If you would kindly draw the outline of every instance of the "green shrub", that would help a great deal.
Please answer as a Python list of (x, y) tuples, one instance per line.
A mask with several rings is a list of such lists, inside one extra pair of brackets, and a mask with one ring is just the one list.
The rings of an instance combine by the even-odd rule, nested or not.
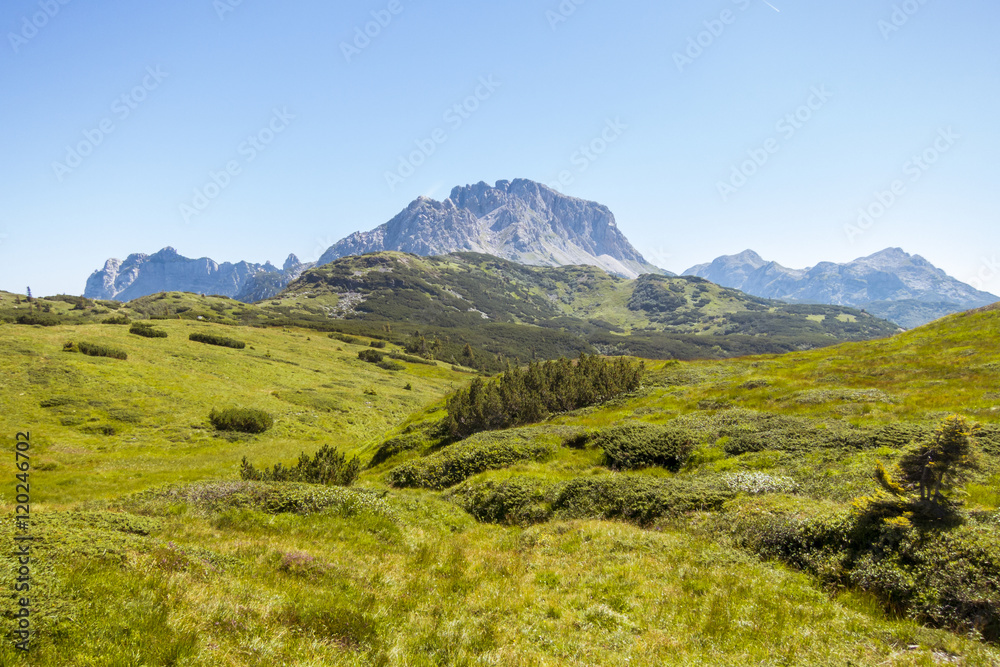
[(829, 585), (853, 587), (870, 592), (892, 611), (942, 628), (977, 633), (989, 641), (1000, 640), (1000, 531), (996, 525), (919, 527), (894, 512), (872, 512), (873, 506), (883, 506), (873, 499), (860, 499), (855, 511), (841, 510), (829, 504), (817, 506), (817, 502), (775, 496), (736, 503), (717, 518), (717, 529), (730, 533), (737, 544), (766, 558), (776, 559), (813, 574)]
[(636, 421), (619, 423), (599, 433), (593, 440), (594, 445), (604, 450), (606, 464), (614, 470), (632, 470), (655, 466), (660, 466), (673, 471), (679, 470), (687, 460), (695, 446), (695, 440), (692, 434), (686, 430), (676, 427), (650, 424)]
[(157, 516), (170, 515), (171, 509), (180, 504), (189, 504), (200, 514), (250, 510), (271, 514), (292, 513), (304, 515), (324, 511), (332, 511), (347, 517), (364, 512), (392, 516), (392, 509), (373, 491), (295, 483), (272, 483), (245, 481), (212, 481), (153, 489), (115, 501), (116, 507), (142, 514)]
[(283, 467), (280, 462), (273, 467), (258, 470), (244, 457), (241, 463), (241, 478), (245, 481), (285, 482), (296, 482), (340, 486), (350, 486), (356, 479), (360, 472), (360, 461), (355, 457), (348, 461), (343, 454), (325, 444), (311, 458), (303, 452), (294, 467)]
[(725, 501), (733, 497), (733, 492), (709, 482), (684, 479), (665, 479), (646, 476), (617, 474), (575, 479), (565, 484), (553, 501), (552, 506), (556, 518), (565, 519), (584, 518), (621, 519), (645, 526), (662, 517), (676, 516), (692, 511), (708, 511), (720, 509)]
[(394, 360), (403, 361), (410, 363), (420, 364), (433, 366), (437, 365), (435, 361), (426, 359), (420, 357), (398, 353), (389, 353), (389, 357)]
[(193, 333), (189, 335), (189, 340), (217, 346), (226, 347), (236, 349), (244, 349), (247, 343), (237, 340), (212, 334), (197, 333)]
[(381, 340), (373, 340), (370, 344), (371, 349), (372, 348), (382, 349), (386, 348), (386, 342)]
[(446, 428), (453, 436), (463, 437), (482, 431), (495, 430), (537, 422), (556, 412), (564, 412), (601, 403), (639, 388), (645, 364), (621, 358), (611, 360), (583, 354), (575, 364), (568, 359), (530, 364), (527, 369), (511, 368), (490, 381), (477, 378), (466, 388), (457, 392), (448, 399), (447, 406)]
[(377, 466), (398, 454), (409, 451), (414, 451), (426, 447), (429, 443), (426, 436), (420, 432), (399, 435), (383, 442), (376, 451), (369, 464), (369, 468)]
[(694, 482), (690, 480), (653, 478), (647, 476), (618, 474), (574, 479), (568, 482), (553, 483), (524, 477), (514, 477), (504, 480), (469, 481), (448, 492), (448, 498), (481, 521), (517, 524), (537, 523), (553, 519), (616, 519), (647, 525), (663, 517), (677, 516), (692, 511), (718, 510), (733, 496), (732, 492), (707, 482)]
[(216, 429), (222, 431), (231, 431), (254, 434), (263, 433), (273, 426), (273, 418), (266, 412), (260, 409), (231, 407), (220, 410), (214, 409), (210, 412), (209, 419)]
[(77, 349), (82, 353), (89, 356), (104, 357), (122, 360), (127, 360), (128, 357), (126, 352), (118, 349), (103, 345), (85, 342), (81, 342), (77, 344)]
[(337, 332), (334, 332), (329, 335), (330, 338), (349, 344), (353, 344), (358, 345), (365, 344), (363, 339), (348, 335)]
[(385, 359), (377, 363), (377, 366), (385, 370), (396, 372), (405, 370), (406, 367), (402, 364), (388, 359)]
[(55, 326), (59, 325), (63, 322), (58, 316), (48, 313), (19, 315), (15, 320), (16, 324), (23, 325)]
[(134, 322), (130, 328), (129, 333), (149, 338), (165, 338), (169, 336), (166, 331), (155, 329), (152, 324), (141, 322)]
[(382, 362), (385, 356), (385, 354), (372, 349), (366, 349), (359, 351), (358, 358), (366, 362), (376, 364)]
[(479, 521), (489, 523), (516, 525), (526, 525), (544, 522), (552, 517), (552, 502), (558, 491), (557, 485), (526, 477), (513, 477), (503, 481), (487, 480), (482, 482), (462, 484), (449, 492), (447, 497)]
[(130, 317), (129, 319), (127, 315), (122, 314), (109, 317), (102, 320), (102, 324), (111, 325), (127, 325), (131, 323)]
[(417, 487), (433, 489), (442, 489), (450, 487), (474, 475), (485, 471), (506, 468), (518, 462), (547, 460), (553, 453), (553, 447), (538, 442), (530, 430), (525, 429), (493, 434), (479, 434), (424, 458), (407, 462), (393, 469), (388, 476), (389, 483), (397, 487)]

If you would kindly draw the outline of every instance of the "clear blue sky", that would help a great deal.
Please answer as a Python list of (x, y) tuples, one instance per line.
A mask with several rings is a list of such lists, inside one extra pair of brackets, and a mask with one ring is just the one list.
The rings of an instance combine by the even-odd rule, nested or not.
[[(846, 261), (893, 245), (923, 255), (963, 281), (983, 270), (985, 288), (1000, 293), (1000, 269), (983, 262), (1000, 256), (1000, 134), (997, 117), (1000, 95), (999, 5), (993, 0), (847, 0), (832, 2), (737, 0), (655, 3), (626, 0), (564, 0), (562, 17), (559, 0), (346, 2), (237, 0), (6, 0), (0, 10), (0, 148), (0, 290), (81, 294), (88, 274), (109, 258), (174, 246), (184, 255), (227, 261), (282, 261), (290, 251), (311, 260), (344, 235), (384, 223), (421, 193), (443, 200), (454, 185), (521, 177), (556, 184), (562, 171), (573, 176), (563, 192), (609, 205), (623, 231), (652, 262), (674, 271), (749, 247), (788, 266), (801, 267), (823, 260)], [(182, 210), (231, 161), (237, 172), (202, 211), (185, 221)], [(428, 139), (436, 148), (412, 174), (390, 189), (385, 175)], [(862, 206), (879, 213), (877, 192), (890, 191), (895, 180), (899, 195), (861, 234), (847, 235)], [(374, 16), (386, 23), (363, 49), (345, 55), (344, 49)], [(609, 123), (619, 123), (603, 153), (586, 159), (577, 150), (601, 137)], [(731, 172), (754, 154), (768, 158), (743, 184)], [(448, 109), (478, 92), (481, 97), (463, 117)], [(687, 63), (676, 58), (700, 39), (706, 46)], [(907, 163), (926, 152), (935, 164)], [(66, 157), (82, 143), (86, 157)], [(719, 182), (731, 184), (724, 201)], [(259, 135), (260, 151), (246, 141)], [(906, 4), (912, 15), (892, 13)]]

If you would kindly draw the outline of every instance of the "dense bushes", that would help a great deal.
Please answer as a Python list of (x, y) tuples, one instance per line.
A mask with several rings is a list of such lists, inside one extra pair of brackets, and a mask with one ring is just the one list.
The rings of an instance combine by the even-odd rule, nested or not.
[(245, 481), (285, 482), (296, 482), (340, 486), (350, 486), (357, 478), (361, 469), (359, 460), (355, 457), (348, 461), (343, 454), (325, 444), (311, 457), (303, 452), (294, 467), (284, 467), (280, 462), (271, 468), (257, 469), (244, 457), (241, 463), (241, 478)]
[(543, 461), (550, 457), (554, 451), (552, 446), (538, 442), (529, 429), (498, 434), (482, 434), (448, 447), (430, 456), (405, 463), (393, 469), (388, 476), (389, 483), (398, 487), (418, 487), (434, 489), (444, 489), (459, 483), (476, 474), (489, 470), (505, 468), (522, 461)]
[(603, 475), (594, 477), (578, 478), (564, 483), (550, 483), (532, 478), (516, 477), (500, 481), (467, 482), (449, 493), (449, 498), (481, 521), (518, 524), (536, 523), (552, 519), (618, 519), (647, 525), (662, 517), (675, 516), (694, 510), (717, 510), (735, 494), (715, 484), (681, 479), (665, 479), (634, 475)]
[(273, 426), (273, 418), (265, 411), (252, 408), (241, 408), (233, 407), (220, 410), (213, 409), (210, 413), (209, 418), (214, 427), (218, 430), (255, 434), (263, 433)]
[(166, 331), (155, 329), (152, 324), (143, 322), (134, 322), (129, 329), (129, 333), (149, 338), (165, 338), (169, 336)]
[(428, 443), (426, 436), (420, 432), (407, 433), (388, 439), (382, 443), (373, 456), (368, 467), (373, 467), (377, 466), (400, 453), (417, 450), (425, 447)]
[(988, 640), (1000, 640), (1000, 534), (995, 526), (962, 526), (946, 530), (918, 528), (904, 518), (873, 515), (863, 503), (851, 513), (832, 506), (774, 496), (769, 499), (756, 499), (736, 504), (717, 519), (718, 529), (730, 532), (737, 544), (768, 558), (777, 559), (818, 576), (828, 585), (857, 587), (874, 595), (888, 608), (930, 624), (962, 631), (976, 631)]
[(410, 355), (398, 353), (389, 353), (388, 355), (390, 359), (411, 363), (435, 366), (437, 365), (435, 361), (422, 358)]
[(618, 423), (600, 433), (590, 441), (595, 445), (604, 450), (607, 465), (616, 470), (631, 470), (654, 466), (660, 466), (673, 471), (679, 470), (694, 449), (695, 439), (689, 431), (673, 426), (656, 425), (635, 421)]
[(353, 344), (360, 345), (365, 343), (363, 339), (348, 335), (337, 332), (329, 334), (329, 338), (333, 339), (349, 344)]
[(103, 345), (85, 342), (81, 342), (77, 344), (77, 349), (82, 353), (89, 356), (104, 357), (122, 360), (127, 360), (128, 356), (126, 352), (122, 350)]
[(211, 334), (197, 333), (193, 333), (189, 335), (189, 340), (217, 346), (233, 348), (234, 349), (244, 349), (247, 343), (230, 338)]
[(365, 349), (358, 352), (358, 357), (359, 359), (366, 362), (376, 364), (382, 362), (386, 354), (373, 349)]
[(122, 314), (118, 314), (104, 319), (101, 324), (112, 325), (128, 325), (132, 322), (127, 315)]
[(176, 485), (153, 489), (115, 501), (114, 506), (128, 511), (154, 516), (169, 515), (180, 504), (190, 505), (196, 514), (210, 514), (246, 510), (263, 512), (269, 514), (292, 513), (303, 515), (324, 511), (350, 516), (362, 513), (369, 513), (392, 516), (392, 509), (373, 491), (292, 483), (272, 483), (245, 481), (203, 482), (187, 485)]
[(567, 411), (600, 403), (639, 388), (645, 365), (622, 358), (610, 360), (592, 356), (582, 355), (576, 363), (566, 359), (531, 364), (525, 369), (511, 368), (488, 382), (478, 377), (466, 388), (459, 391), (448, 399), (445, 427), (453, 436), (464, 437), (480, 431), (501, 429), (540, 421), (552, 413)]

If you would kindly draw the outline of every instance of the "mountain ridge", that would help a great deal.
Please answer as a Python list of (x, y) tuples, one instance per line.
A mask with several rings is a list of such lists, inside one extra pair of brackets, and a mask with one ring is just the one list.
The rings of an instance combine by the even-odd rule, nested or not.
[(113, 258), (107, 260), (103, 268), (93, 272), (87, 281), (84, 293), (85, 298), (128, 301), (164, 291), (182, 291), (206, 294), (216, 294), (234, 298), (255, 296), (260, 292), (264, 298), (277, 291), (266, 289), (279, 284), (278, 291), (314, 264), (301, 262), (294, 254), (290, 254), (280, 270), (268, 261), (263, 264), (241, 261), (236, 263), (220, 262), (204, 257), (195, 259), (181, 256), (174, 247), (168, 246), (153, 254), (133, 253), (124, 260)]
[(617, 275), (634, 278), (643, 273), (670, 274), (646, 261), (619, 230), (613, 213), (605, 205), (564, 195), (536, 182), (525, 179), (499, 180), (493, 187), (485, 183), (455, 187), (443, 202), (420, 196), (389, 221), (370, 231), (353, 233), (327, 249), (318, 262), (319, 267), (341, 257), (383, 251), (401, 251), (423, 256), (442, 255), (458, 251), (480, 252), (532, 266), (595, 265)]
[(765, 260), (752, 250), (717, 258), (711, 262), (690, 267), (682, 275), (693, 275), (757, 296), (795, 303), (824, 303), (862, 308), (910, 329), (948, 314), (983, 306), (1000, 301), (1000, 297), (976, 289), (952, 277), (919, 255), (912, 255), (897, 247), (892, 247), (847, 263), (821, 262), (805, 269), (793, 269)]

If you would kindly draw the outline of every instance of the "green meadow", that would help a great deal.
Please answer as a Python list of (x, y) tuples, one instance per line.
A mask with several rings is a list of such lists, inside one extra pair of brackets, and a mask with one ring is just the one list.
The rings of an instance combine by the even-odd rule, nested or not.
[[(0, 490), (7, 516), (1, 540), (14, 544), (15, 433), (31, 432), (31, 650), (24, 655), (7, 638), (0, 647), (0, 665), (1000, 665), (1000, 511), (1000, 310), (957, 315), (890, 338), (778, 355), (687, 362), (649, 361), (639, 390), (541, 421), (455, 440), (442, 430), (447, 397), (474, 378), (467, 368), (401, 361), (393, 371), (358, 359), (373, 339), (349, 343), (312, 329), (246, 326), (253, 312), (234, 302), (190, 300), (221, 305), (202, 316), (151, 320), (167, 337), (144, 337), (66, 303), (53, 308), (72, 325), (0, 325), (0, 427), (9, 473)], [(879, 462), (892, 471), (912, 442), (923, 442), (953, 413), (979, 425), (968, 475), (949, 488), (950, 519), (936, 522), (891, 512), (873, 473)], [(260, 467), (293, 462), (330, 444), (368, 466), (351, 488), (241, 481), (242, 457)], [(215, 431), (208, 414), (231, 406), (264, 410), (275, 422), (264, 434)], [(247, 344), (240, 350), (191, 341), (191, 333), (228, 337)], [(7, 595), (0, 613), (4, 635), (16, 625), (17, 600)], [(12, 591), (17, 575), (15, 558), (3, 552), (3, 587)], [(126, 353), (126, 360), (83, 354), (80, 342)], [(651, 465), (626, 463), (661, 454), (660, 441), (671, 443), (670, 455)], [(645, 433), (652, 444), (629, 459), (613, 448), (644, 446)], [(404, 352), (393, 342), (379, 351)], [(0, 308), (14, 308), (5, 293)]]

